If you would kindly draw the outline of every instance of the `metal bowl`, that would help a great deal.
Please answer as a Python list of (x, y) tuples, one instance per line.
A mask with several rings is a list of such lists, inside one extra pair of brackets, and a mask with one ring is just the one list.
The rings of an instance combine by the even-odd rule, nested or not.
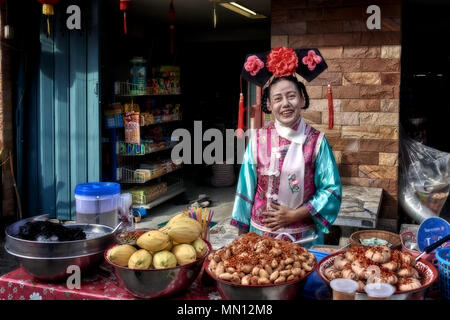
[(307, 277), (314, 272), (317, 261), (314, 256), (314, 267), (311, 271), (307, 273), (301, 278), (280, 284), (274, 285), (275, 284), (259, 285), (246, 285), (234, 284), (230, 282), (219, 279), (209, 269), (209, 260), (206, 259), (204, 269), (208, 275), (216, 281), (218, 290), (223, 299), (232, 300), (293, 300), (303, 290)]
[[(391, 296), (390, 300), (423, 300), (425, 295), (426, 289), (431, 286), (436, 279), (438, 273), (436, 269), (433, 264), (423, 258), (418, 260), (415, 267), (424, 280), (422, 286), (416, 289), (405, 291), (396, 291), (393, 296)], [(332, 265), (336, 257), (340, 255), (345, 254), (341, 251), (330, 255), (326, 257), (321, 260), (317, 267), (317, 272), (322, 279), (329, 285), (330, 281), (328, 279), (324, 274), (325, 269)], [(357, 291), (355, 300), (368, 300), (367, 294), (363, 291)]]
[(44, 241), (33, 241), (21, 239), (15, 236), (19, 233), (19, 228), (26, 223), (35, 220), (34, 218), (28, 218), (17, 222), (9, 226), (5, 231), (6, 235), (5, 250), (10, 254), (16, 257), (25, 270), (36, 279), (46, 282), (54, 282), (66, 280), (74, 271), (67, 273), (68, 267), (74, 265), (79, 267), (82, 275), (95, 269), (103, 260), (104, 251), (114, 242), (114, 237), (113, 228), (104, 225), (88, 224), (69, 224), (64, 226), (71, 228), (79, 227), (83, 229), (87, 236), (86, 240), (48, 242)]
[(181, 266), (171, 268), (139, 270), (131, 269), (127, 267), (123, 267), (113, 263), (107, 257), (109, 250), (115, 246), (111, 246), (104, 254), (105, 261), (113, 267), (117, 278), (121, 286), (131, 294), (136, 297), (145, 299), (158, 298), (174, 295), (188, 288), (194, 281), (200, 273), (203, 263), (210, 251), (211, 245), (205, 240), (208, 246), (208, 251), (203, 258), (198, 259), (191, 263)]

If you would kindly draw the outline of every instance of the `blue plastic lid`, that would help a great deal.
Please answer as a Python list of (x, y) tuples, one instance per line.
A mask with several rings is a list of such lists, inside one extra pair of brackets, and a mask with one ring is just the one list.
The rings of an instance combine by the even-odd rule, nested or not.
[(119, 183), (109, 182), (92, 182), (88, 183), (84, 183), (76, 185), (75, 191), (75, 195), (88, 196), (104, 196), (111, 195), (120, 194), (121, 190)]
[(417, 241), (418, 247), (420, 251), (424, 251), (425, 248), (441, 239), (446, 236), (450, 233), (450, 224), (445, 220), (441, 218), (437, 217), (432, 217), (423, 221), (419, 227), (417, 235)]

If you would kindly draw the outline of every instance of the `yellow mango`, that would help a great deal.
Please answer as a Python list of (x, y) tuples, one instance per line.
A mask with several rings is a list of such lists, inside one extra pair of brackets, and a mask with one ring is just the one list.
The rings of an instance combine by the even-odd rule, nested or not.
[(189, 244), (179, 244), (172, 249), (172, 252), (175, 256), (177, 260), (178, 265), (184, 265), (195, 261), (197, 258), (196, 249), (195, 251), (194, 247)]
[(128, 262), (128, 268), (133, 269), (138, 269), (142, 270), (143, 269), (147, 269), (151, 266), (152, 260), (152, 256), (148, 251), (144, 249), (141, 249), (132, 254)]
[(136, 248), (130, 245), (126, 244), (122, 245), (119, 245), (114, 247), (108, 251), (107, 256), (108, 260), (120, 266), (126, 267), (130, 258), (137, 250)]
[(168, 246), (170, 242), (170, 239), (168, 235), (160, 231), (156, 230), (151, 230), (141, 235), (137, 240), (137, 244), (140, 248), (145, 249), (151, 252), (156, 252), (162, 250)]

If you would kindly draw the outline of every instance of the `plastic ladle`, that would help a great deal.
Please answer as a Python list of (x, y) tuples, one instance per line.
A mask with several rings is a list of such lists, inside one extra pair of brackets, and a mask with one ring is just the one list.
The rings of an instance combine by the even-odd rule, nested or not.
[(450, 234), (448, 234), (448, 235), (441, 239), (429, 246), (425, 248), (423, 252), (419, 255), (416, 257), (415, 261), (418, 261), (422, 256), (431, 252), (441, 245), (445, 243), (450, 240)]

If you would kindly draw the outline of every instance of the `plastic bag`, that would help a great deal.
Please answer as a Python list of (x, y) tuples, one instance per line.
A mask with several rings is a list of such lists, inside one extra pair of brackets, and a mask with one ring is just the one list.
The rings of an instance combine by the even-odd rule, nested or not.
[(440, 213), (449, 195), (450, 183), (450, 154), (435, 149), (424, 145), (410, 138), (403, 135), (400, 144), (400, 202), (404, 210), (408, 212), (413, 219), (420, 222), (431, 216), (439, 216)]

